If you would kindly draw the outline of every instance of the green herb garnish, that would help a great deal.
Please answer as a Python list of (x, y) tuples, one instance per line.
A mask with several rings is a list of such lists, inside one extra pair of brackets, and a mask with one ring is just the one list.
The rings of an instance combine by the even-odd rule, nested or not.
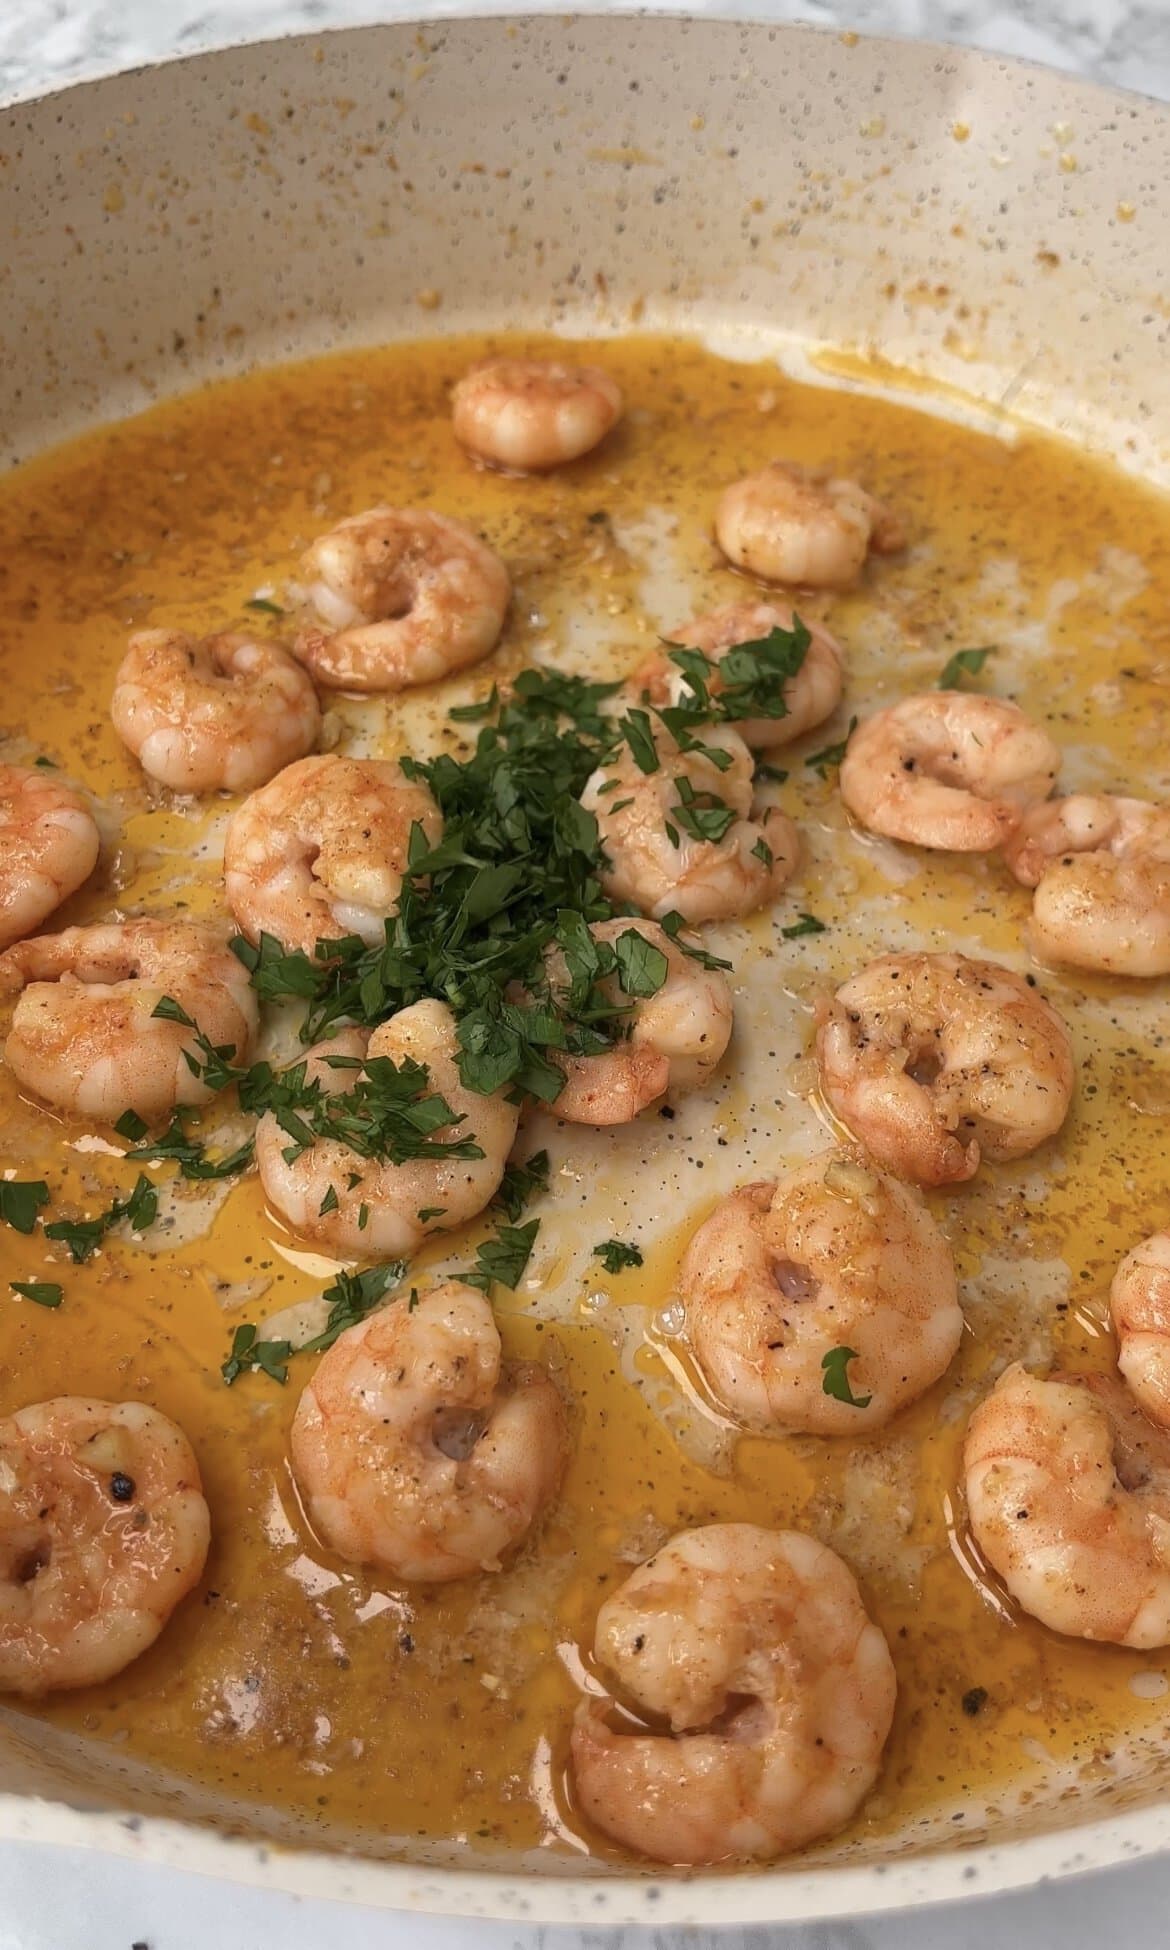
[(0, 1180), (0, 1219), (22, 1234), (29, 1235), (34, 1231), (38, 1213), (49, 1201), (48, 1185), (43, 1181)]
[(858, 1358), (856, 1351), (847, 1347), (839, 1346), (831, 1349), (823, 1356), (821, 1364), (823, 1372), (823, 1393), (846, 1404), (859, 1409), (865, 1409), (872, 1399), (872, 1395), (854, 1396), (849, 1383), (847, 1369), (849, 1362)]
[(996, 645), (961, 650), (953, 654), (945, 666), (939, 678), (937, 687), (941, 690), (960, 689), (964, 675), (975, 676), (981, 672), (988, 657), (994, 653)]
[(787, 940), (796, 939), (805, 936), (817, 934), (826, 931), (826, 924), (810, 913), (802, 912), (797, 922), (780, 930), (782, 937)]
[(806, 766), (817, 771), (822, 779), (827, 778), (829, 771), (839, 767), (844, 759), (850, 738), (859, 720), (853, 715), (843, 739), (807, 756), (804, 761)]
[(635, 1245), (614, 1239), (610, 1239), (592, 1248), (593, 1256), (600, 1259), (604, 1268), (608, 1273), (615, 1274), (627, 1269), (642, 1266), (644, 1262), (641, 1250)]
[(28, 1282), (10, 1281), (10, 1290), (15, 1293), (44, 1308), (55, 1309), (63, 1303), (63, 1288), (57, 1283), (33, 1281)]

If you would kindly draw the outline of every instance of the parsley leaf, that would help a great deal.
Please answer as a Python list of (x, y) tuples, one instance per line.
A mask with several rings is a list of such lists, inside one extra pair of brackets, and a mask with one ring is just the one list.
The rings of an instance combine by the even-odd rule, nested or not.
[(27, 1282), (11, 1281), (9, 1290), (43, 1307), (53, 1310), (62, 1304), (63, 1290), (61, 1286), (55, 1283), (34, 1281)]
[(203, 1144), (188, 1135), (181, 1112), (176, 1110), (168, 1130), (153, 1142), (136, 1146), (125, 1153), (127, 1160), (147, 1162), (173, 1162), (178, 1166), (181, 1176), (192, 1181), (214, 1181), (235, 1175), (250, 1166), (253, 1156), (253, 1141), (249, 1137), (234, 1151), (218, 1159), (210, 1159)]
[(782, 937), (787, 940), (797, 939), (804, 936), (817, 934), (826, 931), (826, 924), (810, 913), (802, 912), (797, 922), (780, 930)]
[(856, 1351), (847, 1347), (839, 1346), (831, 1349), (823, 1356), (821, 1364), (824, 1376), (823, 1383), (823, 1393), (848, 1405), (861, 1409), (867, 1407), (872, 1399), (871, 1395), (857, 1397), (852, 1393), (847, 1374), (848, 1363), (858, 1358)]
[(642, 1252), (637, 1246), (614, 1239), (610, 1239), (592, 1248), (593, 1256), (600, 1258), (604, 1268), (608, 1273), (615, 1274), (629, 1268), (639, 1267), (644, 1263)]
[(476, 1268), (461, 1275), (465, 1283), (488, 1293), (494, 1282), (514, 1290), (525, 1272), (540, 1225), (540, 1220), (533, 1220), (522, 1226), (500, 1225), (494, 1238), (485, 1241), (478, 1247)]
[(146, 1136), (148, 1129), (147, 1122), (131, 1109), (126, 1111), (116, 1122), (114, 1126), (115, 1132), (132, 1143), (136, 1143)]
[(858, 723), (857, 716), (852, 716), (845, 736), (842, 740), (806, 757), (804, 761), (805, 765), (817, 771), (822, 779), (827, 778), (829, 771), (840, 766), (845, 756), (849, 740)]
[(38, 1212), (49, 1200), (48, 1185), (43, 1181), (0, 1180), (0, 1219), (22, 1234), (29, 1235), (34, 1231)]
[(258, 1341), (256, 1327), (250, 1323), (241, 1323), (234, 1332), (230, 1354), (220, 1369), (225, 1383), (230, 1386), (244, 1371), (260, 1371), (281, 1384), (287, 1380), (287, 1365), (292, 1349), (289, 1340)]
[(252, 611), (269, 614), (276, 616), (282, 616), (286, 613), (283, 608), (274, 602), (266, 598), (254, 597), (245, 602), (244, 607)]
[(491, 1204), (504, 1212), (508, 1220), (514, 1224), (531, 1198), (548, 1190), (550, 1163), (547, 1151), (542, 1150), (532, 1155), (524, 1164), (509, 1164), (506, 1168), (500, 1185)]
[(294, 1351), (308, 1353), (324, 1351), (331, 1346), (346, 1329), (366, 1318), (388, 1291), (400, 1283), (407, 1269), (406, 1260), (397, 1260), (372, 1267), (359, 1274), (340, 1272), (334, 1284), (323, 1291), (322, 1298), (330, 1304), (325, 1330)]
[(66, 1245), (74, 1264), (83, 1264), (100, 1245), (108, 1231), (122, 1220), (127, 1220), (133, 1232), (142, 1233), (153, 1224), (157, 1215), (158, 1193), (147, 1177), (140, 1173), (130, 1193), (125, 1199), (115, 1199), (107, 1211), (92, 1219), (55, 1221), (43, 1227), (45, 1238)]
[(731, 970), (733, 964), (712, 954), (693, 941), (682, 939), (682, 932), (688, 925), (684, 917), (674, 909), (661, 918), (659, 925), (672, 941), (682, 952), (705, 968), (717, 970)]
[(989, 645), (976, 648), (963, 649), (953, 654), (946, 664), (938, 680), (937, 688), (941, 690), (960, 689), (964, 675), (976, 676), (981, 672), (988, 657), (994, 653), (997, 646)]
[(618, 980), (621, 990), (630, 997), (642, 999), (655, 995), (666, 983), (668, 972), (667, 956), (660, 949), (635, 929), (631, 928), (619, 936), (614, 946), (616, 955)]

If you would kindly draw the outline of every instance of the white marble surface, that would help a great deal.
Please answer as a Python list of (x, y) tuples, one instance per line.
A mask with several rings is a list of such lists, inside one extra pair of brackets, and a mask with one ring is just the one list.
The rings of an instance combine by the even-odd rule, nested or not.
[[(1096, 1950), (1112, 1938), (1132, 1950), (1162, 1950), (1170, 1937), (1170, 1861), (1150, 1863), (1031, 1893), (879, 1920), (730, 1934), (626, 1932), (619, 1937), (400, 1917), (240, 1889), (72, 1851), (0, 1847), (0, 1950), (277, 1950), (317, 1950), (333, 1935), (353, 1950), (671, 1950), (987, 1950), (987, 1946), (1027, 1944), (1030, 1950)], [(689, 0), (694, 10), (785, 18), (960, 42), (1041, 61), (1170, 99), (1170, 0), (885, 0), (805, 0)], [(297, 29), (354, 23), (424, 10), (399, 0), (184, 0), (0, 0), (0, 100), (140, 61)], [(562, 0), (525, 0), (531, 10), (563, 11)], [(439, 0), (432, 13), (464, 12), (458, 0)]]
[[(861, 30), (965, 43), (1026, 58), (1170, 99), (1170, 0), (802, 0), (687, 0), (692, 11), (848, 25)], [(0, 0), (0, 99), (142, 60), (300, 29), (367, 22), (422, 11), (441, 15), (476, 9), (453, 0), (411, 6), (408, 0), (243, 0)], [(517, 0), (517, 10), (565, 12), (564, 0)], [(482, 0), (479, 11), (505, 11), (505, 0)], [(671, 10), (685, 0), (661, 0)]]

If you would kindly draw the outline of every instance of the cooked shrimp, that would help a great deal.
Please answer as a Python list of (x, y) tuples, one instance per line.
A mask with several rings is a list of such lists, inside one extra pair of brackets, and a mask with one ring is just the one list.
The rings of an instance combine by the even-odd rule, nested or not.
[(151, 1121), (182, 1105), (206, 1103), (214, 1092), (186, 1060), (200, 1061), (193, 1027), (154, 1013), (170, 997), (212, 1045), (230, 1047), (238, 1064), (247, 1063), (257, 1028), (257, 1005), (245, 969), (225, 944), (224, 931), (213, 924), (184, 919), (147, 918), (67, 930), (21, 943), (0, 955), (0, 988), (21, 989), (4, 1055), (20, 1085), (62, 1111), (111, 1123), (129, 1109)]
[(1029, 809), (1004, 855), (1017, 880), (1035, 889), (1030, 933), (1035, 950), (1047, 961), (1130, 977), (1148, 978), (1170, 974), (1170, 807), (1112, 795), (1077, 794)]
[(181, 631), (156, 629), (135, 633), (117, 673), (110, 708), (115, 730), (149, 775), (178, 793), (248, 792), (312, 749), (318, 735), (321, 713), (313, 686), (303, 669), (281, 645), (232, 631), (199, 640)]
[(590, 1820), (625, 1847), (659, 1861), (682, 1865), (771, 1859), (836, 1830), (854, 1813), (875, 1781), (893, 1714), (897, 1682), (885, 1638), (866, 1613), (853, 1574), (834, 1552), (806, 1535), (730, 1522), (680, 1533), (637, 1569), (600, 1608), (593, 1653), (637, 1710), (669, 1726), (669, 1732), (632, 1731), (616, 1699), (588, 1699), (578, 1707), (570, 1743), (577, 1796)]
[(1061, 755), (1044, 730), (1032, 722), (1016, 705), (996, 698), (946, 691), (905, 698), (863, 722), (851, 737), (840, 771), (840, 790), (846, 807), (865, 828), (888, 837), (924, 847), (959, 852), (989, 851), (1011, 838), (1028, 806), (1047, 797), (1057, 775)]
[(1147, 1422), (1121, 1383), (1107, 1378), (1062, 1375), (1040, 1380), (1017, 1364), (1009, 1368), (970, 1418), (964, 1451), (966, 1493), (972, 1531), (979, 1548), (1022, 1608), (1056, 1632), (1144, 1649), (1170, 1644), (1170, 1446), (1164, 1433)]
[(0, 1422), (0, 1691), (31, 1695), (100, 1683), (118, 1673), (156, 1640), (176, 1606), (198, 1582), (208, 1553), (210, 1524), (196, 1459), (183, 1432), (162, 1413), (144, 1404), (63, 1397), (27, 1407)]
[[(628, 1122), (668, 1091), (698, 1087), (718, 1064), (730, 1039), (734, 1014), (730, 987), (722, 970), (706, 968), (650, 920), (615, 919), (595, 924), (588, 931), (602, 949), (613, 949), (625, 935), (638, 935), (665, 960), (665, 979), (654, 995), (631, 1000), (621, 990), (616, 975), (609, 975), (601, 985), (610, 1002), (629, 1011), (621, 1026), (629, 1030), (604, 1053), (586, 1056), (558, 1055), (567, 1080), (552, 1109), (569, 1122), (601, 1126)], [(566, 986), (568, 979), (563, 954), (557, 951), (547, 959), (554, 995)]]
[(797, 466), (777, 461), (727, 487), (720, 499), (715, 514), (715, 535), (721, 550), (733, 565), (768, 582), (842, 589), (855, 582), (870, 551), (881, 554), (900, 551), (906, 544), (901, 526), (889, 509), (850, 479), (818, 479)]
[(822, 1088), (831, 1107), (883, 1168), (922, 1185), (939, 1185), (971, 1178), (981, 1159), (1012, 1160), (1032, 1151), (1062, 1126), (1076, 1077), (1069, 1035), (1062, 1018), (1024, 978), (997, 964), (953, 954), (909, 954), (880, 957), (844, 984), (818, 1012), (817, 1050)]
[[(420, 1094), (441, 1096), (455, 1121), (432, 1132), (432, 1143), (473, 1147), (475, 1157), (424, 1155), (395, 1161), (389, 1144), (374, 1143), (378, 1155), (368, 1156), (331, 1135), (300, 1151), (271, 1111), (261, 1118), (255, 1137), (256, 1162), (268, 1201), (296, 1233), (336, 1256), (391, 1258), (411, 1255), (429, 1233), (457, 1228), (482, 1210), (497, 1191), (517, 1129), (518, 1111), (502, 1090), (487, 1096), (469, 1090), (458, 1076), (455, 1018), (446, 1004), (429, 998), (402, 1010), (371, 1032), (352, 1028), (314, 1047), (307, 1056), (307, 1080), (317, 1079), (326, 1095), (351, 1092), (364, 1074), (353, 1062), (365, 1063), (365, 1081), (375, 1103), (381, 1098), (372, 1064), (387, 1058), (399, 1068), (408, 1060), (425, 1066), (427, 1077)], [(340, 1058), (345, 1067), (331, 1067), (330, 1059)]]
[(441, 814), (426, 786), (406, 780), (397, 763), (327, 754), (299, 760), (248, 797), (229, 822), (224, 849), (225, 890), (229, 907), (244, 932), (255, 942), (263, 932), (273, 935), (287, 947), (313, 954), (315, 942), (356, 934), (371, 946), (383, 941), (385, 920), (396, 912), (413, 829), (417, 824), (429, 846), (435, 844), (443, 832)]
[(98, 860), (101, 839), (93, 814), (82, 795), (44, 769), (0, 764), (0, 950), (34, 930), (88, 878)]
[(484, 658), (498, 642), (510, 598), (510, 579), (501, 559), (462, 521), (428, 511), (378, 507), (343, 521), (311, 545), (300, 561), (301, 583), (289, 592), (309, 602), (319, 621), (300, 629), (295, 652), (321, 686), (353, 692), (391, 692), (437, 681)]
[[(840, 700), (843, 681), (842, 653), (834, 638), (817, 622), (801, 617), (811, 639), (795, 673), (777, 684), (777, 715), (734, 721), (733, 727), (751, 749), (765, 751), (786, 745), (830, 716)], [(731, 605), (696, 618), (671, 634), (673, 642), (700, 651), (718, 666), (737, 648), (768, 637), (773, 630), (792, 631), (797, 620), (794, 609), (761, 603)], [(655, 705), (674, 703), (686, 692), (681, 673), (663, 652), (645, 661), (633, 679)], [(718, 667), (710, 675), (708, 689), (717, 696), (723, 687)]]
[(620, 388), (608, 374), (596, 367), (571, 367), (558, 362), (529, 359), (494, 358), (475, 365), (455, 386), (452, 397), (454, 435), (462, 446), (481, 461), (513, 473), (544, 472), (580, 458), (603, 440), (621, 415), (623, 402)]
[[(654, 920), (676, 910), (692, 925), (745, 915), (777, 896), (796, 870), (800, 843), (794, 823), (777, 808), (753, 818), (753, 760), (745, 743), (729, 726), (705, 728), (702, 745), (725, 750), (731, 762), (723, 771), (699, 750), (683, 751), (665, 730), (657, 731), (658, 770), (644, 774), (627, 747), (590, 776), (580, 802), (597, 817), (601, 841), (609, 863), (600, 875), (612, 899), (635, 906)], [(723, 808), (731, 816), (719, 840), (698, 838), (686, 828), (693, 809), (721, 817)]]
[(544, 1367), (535, 1363), (505, 1364), (490, 1304), (483, 1294), (453, 1279), (416, 1300), (399, 1299), (344, 1332), (324, 1357), (298, 1405), (290, 1436), (291, 1462), (312, 1523), (327, 1545), (348, 1561), (376, 1566), (394, 1577), (436, 1584), (495, 1570), (523, 1542), (557, 1490), (565, 1461), (568, 1431), (562, 1397)]
[[(959, 1344), (962, 1325), (950, 1248), (917, 1193), (840, 1153), (826, 1153), (775, 1181), (750, 1184), (723, 1199), (692, 1239), (679, 1273), (689, 1343), (716, 1399), (738, 1422), (770, 1431), (849, 1435), (879, 1427), (933, 1384), (947, 1368)], [(828, 1391), (833, 1355), (840, 1365), (845, 1386), (838, 1397)]]
[(1119, 1344), (1118, 1367), (1145, 1413), (1161, 1426), (1170, 1430), (1170, 1232), (1156, 1232), (1131, 1250), (1119, 1264), (1111, 1286), (1111, 1313)]

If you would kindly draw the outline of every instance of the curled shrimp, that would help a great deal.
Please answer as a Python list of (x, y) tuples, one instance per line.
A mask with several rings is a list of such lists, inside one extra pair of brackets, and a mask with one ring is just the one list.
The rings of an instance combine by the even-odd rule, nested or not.
[(369, 1066), (387, 1058), (400, 1069), (408, 1061), (426, 1067), (420, 1095), (442, 1097), (455, 1120), (431, 1132), (432, 1143), (472, 1148), (477, 1156), (457, 1156), (372, 1157), (329, 1135), (302, 1149), (293, 1142), (272, 1111), (261, 1117), (255, 1136), (255, 1156), (264, 1191), (271, 1205), (299, 1236), (336, 1255), (369, 1258), (410, 1256), (429, 1233), (457, 1228), (483, 1210), (498, 1189), (517, 1129), (518, 1111), (502, 1090), (487, 1096), (467, 1089), (458, 1073), (455, 1017), (445, 1003), (428, 998), (398, 1012), (372, 1032), (351, 1028), (311, 1049), (306, 1059), (306, 1080), (319, 1082), (324, 1094), (351, 1093), (362, 1078), (377, 1080)]
[(1012, 702), (946, 690), (905, 698), (861, 723), (850, 739), (839, 773), (841, 795), (848, 810), (867, 830), (918, 846), (958, 852), (988, 852), (1011, 838), (1027, 808), (1048, 795), (1059, 769), (1060, 753), (1046, 733)]
[(399, 1299), (344, 1332), (324, 1356), (296, 1411), (289, 1442), (293, 1469), (315, 1529), (328, 1546), (349, 1562), (372, 1565), (405, 1580), (439, 1583), (501, 1569), (502, 1560), (521, 1545), (558, 1489), (568, 1444), (564, 1404), (546, 1369), (535, 1363), (505, 1364), (490, 1304), (483, 1293), (452, 1280), (416, 1300)]
[[(699, 1087), (719, 1062), (730, 1039), (734, 1014), (730, 987), (722, 970), (706, 968), (652, 921), (615, 919), (591, 925), (589, 935), (602, 949), (612, 949), (624, 936), (637, 935), (666, 963), (664, 980), (654, 994), (631, 1000), (621, 990), (613, 974), (600, 983), (607, 1000), (629, 1012), (620, 1025), (629, 1031), (604, 1052), (593, 1055), (557, 1055), (567, 1080), (552, 1108), (568, 1122), (602, 1126), (628, 1122), (669, 1091)], [(569, 984), (564, 955), (558, 950), (548, 956), (548, 975), (555, 994)]]
[(96, 1684), (115, 1675), (150, 1646), (202, 1574), (209, 1546), (210, 1521), (195, 1457), (184, 1433), (162, 1413), (142, 1403), (64, 1397), (29, 1406), (0, 1422), (0, 1691), (29, 1695)]
[(845, 983), (818, 1012), (817, 1051), (822, 1089), (832, 1109), (882, 1168), (922, 1185), (938, 1185), (970, 1179), (982, 1159), (1012, 1160), (1032, 1151), (1061, 1127), (1071, 1101), (1075, 1072), (1069, 1034), (1061, 1017), (1023, 977), (997, 964), (953, 954), (912, 953), (879, 958)]
[[(777, 896), (794, 873), (800, 855), (796, 825), (776, 807), (753, 817), (753, 759), (742, 739), (728, 725), (704, 728), (702, 746), (723, 750), (729, 762), (723, 770), (702, 750), (682, 750), (665, 729), (656, 732), (657, 769), (647, 775), (626, 746), (590, 776), (580, 803), (595, 815), (608, 864), (599, 877), (613, 900), (634, 906), (655, 920), (677, 910), (691, 925), (746, 915)], [(709, 814), (723, 830), (719, 839), (698, 837), (693, 827), (707, 824)]]
[(1123, 1257), (1113, 1279), (1110, 1298), (1113, 1324), (1119, 1340), (1118, 1366), (1140, 1406), (1153, 1421), (1170, 1431), (1170, 1231), (1153, 1233)]
[(89, 805), (77, 790), (59, 781), (46, 769), (0, 764), (0, 950), (30, 933), (87, 880), (98, 860), (101, 836)]
[(851, 480), (838, 478), (820, 479), (795, 466), (778, 460), (730, 485), (721, 495), (715, 514), (715, 534), (720, 548), (733, 565), (768, 582), (840, 589), (854, 584), (869, 553), (899, 552), (906, 544), (901, 525), (888, 508)]
[[(793, 674), (777, 686), (781, 714), (733, 721), (733, 728), (751, 749), (765, 751), (788, 744), (829, 717), (839, 703), (843, 684), (843, 662), (840, 646), (823, 626), (801, 617), (810, 637), (802, 660)], [(722, 687), (719, 667), (731, 651), (765, 638), (776, 629), (791, 634), (798, 621), (795, 610), (764, 603), (745, 603), (725, 607), (693, 619), (673, 633), (673, 641), (680, 647), (697, 649), (716, 665), (707, 684), (712, 695), (719, 695)], [(635, 674), (634, 683), (657, 706), (676, 703), (684, 685), (680, 669), (661, 653), (647, 660)]]
[(642, 1565), (600, 1607), (594, 1643), (595, 1659), (615, 1678), (621, 1698), (668, 1730), (632, 1729), (613, 1698), (588, 1699), (578, 1707), (570, 1741), (577, 1798), (591, 1821), (626, 1848), (655, 1860), (682, 1865), (772, 1859), (837, 1830), (856, 1811), (876, 1779), (893, 1714), (897, 1681), (884, 1634), (868, 1617), (851, 1571), (834, 1552), (808, 1536), (732, 1522), (681, 1532)]
[(515, 474), (544, 472), (580, 458), (601, 443), (621, 415), (623, 402), (620, 388), (607, 373), (595, 367), (573, 367), (557, 362), (531, 359), (493, 358), (473, 366), (452, 390), (453, 430), (459, 443), (480, 461)]
[[(23, 942), (0, 955), (0, 988), (20, 989), (4, 1054), (20, 1085), (60, 1110), (110, 1123), (130, 1109), (149, 1121), (164, 1116), (177, 1106), (206, 1103), (214, 1093), (203, 1078), (196, 1029), (213, 1045), (230, 1047), (238, 1064), (248, 1062), (257, 1027), (257, 1006), (247, 973), (227, 946), (220, 926), (186, 919), (147, 918), (71, 929)], [(155, 1013), (167, 999), (181, 1010), (188, 1021)]]
[(1150, 978), (1170, 974), (1170, 807), (1118, 796), (1077, 794), (1030, 808), (1004, 852), (1007, 864), (1021, 884), (1035, 889), (1030, 932), (1036, 952), (1050, 962), (1129, 977)]
[[(827, 1153), (776, 1180), (747, 1185), (723, 1200), (690, 1241), (679, 1275), (689, 1344), (715, 1398), (739, 1423), (772, 1431), (848, 1436), (882, 1426), (944, 1374), (960, 1342), (962, 1321), (950, 1248), (917, 1193), (840, 1153)], [(829, 1393), (835, 1356), (837, 1393)]]
[(156, 629), (135, 633), (117, 672), (110, 714), (117, 733), (150, 776), (177, 793), (247, 792), (271, 779), (283, 766), (311, 751), (319, 732), (320, 711), (315, 690), (304, 670), (281, 645), (232, 631), (199, 640), (182, 631)]
[(407, 864), (412, 829), (418, 825), (428, 845), (435, 845), (442, 832), (442, 815), (426, 786), (405, 779), (396, 761), (381, 761), (324, 754), (297, 761), (247, 798), (229, 822), (224, 847), (225, 892), (233, 916), (254, 943), (264, 932), (311, 955), (316, 942), (357, 934), (370, 946), (383, 941), (385, 920), (395, 913)]
[(510, 579), (501, 559), (462, 521), (428, 511), (380, 506), (345, 520), (312, 544), (300, 561), (301, 582), (290, 593), (305, 597), (318, 619), (299, 630), (295, 652), (320, 685), (352, 693), (392, 692), (436, 681), (483, 659), (498, 643), (510, 597)]
[(1058, 1633), (1146, 1649), (1170, 1644), (1170, 1446), (1164, 1433), (1147, 1422), (1121, 1383), (1109, 1378), (1061, 1375), (1041, 1380), (1017, 1364), (1008, 1369), (970, 1417), (963, 1462), (971, 1530), (981, 1551), (1023, 1609)]

